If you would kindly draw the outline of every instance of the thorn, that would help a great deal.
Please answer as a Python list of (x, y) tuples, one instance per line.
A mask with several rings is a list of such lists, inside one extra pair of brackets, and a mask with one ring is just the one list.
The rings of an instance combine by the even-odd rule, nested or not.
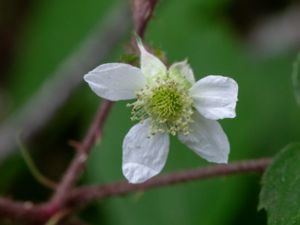
[(68, 143), (71, 147), (75, 148), (75, 150), (77, 150), (81, 148), (81, 143), (78, 141), (73, 140), (69, 140)]

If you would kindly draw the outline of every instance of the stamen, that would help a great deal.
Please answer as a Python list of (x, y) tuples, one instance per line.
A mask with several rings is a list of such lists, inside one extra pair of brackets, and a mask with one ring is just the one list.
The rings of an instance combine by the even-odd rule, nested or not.
[(132, 107), (132, 120), (138, 120), (142, 121), (147, 118), (151, 118), (151, 134), (168, 132), (172, 135), (176, 135), (179, 132), (186, 134), (190, 133), (190, 123), (193, 122), (191, 118), (193, 111), (192, 106), (193, 102), (191, 97), (189, 95), (187, 86), (177, 80), (176, 81), (168, 77), (161, 77), (156, 79), (137, 93), (137, 101), (127, 105)]

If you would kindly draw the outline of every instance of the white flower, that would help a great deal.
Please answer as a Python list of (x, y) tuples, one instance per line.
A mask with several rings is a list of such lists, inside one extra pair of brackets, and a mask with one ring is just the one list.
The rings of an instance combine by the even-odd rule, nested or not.
[(186, 61), (175, 63), (168, 69), (158, 58), (146, 51), (141, 42), (138, 42), (141, 55), (141, 69), (137, 68), (128, 64), (118, 63), (102, 64), (84, 76), (85, 80), (96, 94), (101, 97), (112, 101), (133, 99), (137, 99), (134, 103), (129, 104), (132, 108), (132, 119), (142, 121), (130, 129), (123, 142), (123, 173), (130, 183), (141, 183), (158, 174), (164, 168), (169, 149), (169, 134), (177, 135), (180, 141), (186, 145), (207, 161), (218, 163), (227, 163), (229, 151), (229, 142), (222, 128), (216, 120), (226, 118), (234, 118), (237, 98), (238, 85), (232, 78), (216, 75), (210, 75), (196, 82), (192, 70)]

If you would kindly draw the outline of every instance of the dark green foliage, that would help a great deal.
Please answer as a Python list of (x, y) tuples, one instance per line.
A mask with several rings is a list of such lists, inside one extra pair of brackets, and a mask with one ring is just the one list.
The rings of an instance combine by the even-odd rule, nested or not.
[(266, 209), (268, 214), (268, 225), (300, 225), (300, 153), (300, 144), (294, 144), (288, 146), (281, 151), (275, 158), (273, 162), (269, 168), (268, 168), (263, 177), (263, 186), (260, 194), (260, 198), (259, 209)]

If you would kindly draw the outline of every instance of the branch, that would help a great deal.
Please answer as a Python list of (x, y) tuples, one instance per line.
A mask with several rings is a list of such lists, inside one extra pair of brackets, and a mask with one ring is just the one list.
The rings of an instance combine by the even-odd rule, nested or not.
[(142, 38), (144, 37), (144, 34), (147, 26), (152, 16), (154, 9), (158, 2), (158, 0), (132, 0), (132, 6), (133, 18), (134, 28), (137, 34)]
[(112, 102), (105, 100), (103, 100), (102, 104), (101, 104), (94, 120), (84, 139), (78, 149), (75, 157), (71, 163), (65, 174), (61, 180), (61, 182), (58, 186), (54, 195), (52, 199), (52, 204), (56, 205), (60, 208), (64, 203), (67, 196), (79, 178), (84, 168), (85, 163), (88, 157), (90, 151), (98, 138), (99, 137), (112, 106)]
[(239, 161), (234, 163), (228, 164), (217, 165), (188, 170), (179, 171), (170, 173), (163, 175), (158, 176), (144, 183), (140, 184), (130, 184), (127, 182), (118, 182), (106, 185), (94, 186), (90, 186), (79, 188), (73, 192), (69, 200), (69, 205), (73, 207), (84, 205), (92, 201), (106, 198), (124, 195), (134, 192), (139, 191), (144, 191), (149, 189), (167, 186), (171, 185), (216, 177), (247, 173), (252, 172), (263, 172), (271, 162), (271, 158), (261, 158), (263, 159), (251, 160)]
[(43, 224), (44, 221), (45, 223), (45, 219), (50, 217), (49, 216), (53, 213), (51, 211), (47, 209), (44, 205), (34, 205), (33, 203), (29, 202), (18, 202), (11, 200), (7, 198), (0, 198), (0, 218), (7, 218), (13, 221), (19, 221), (24, 223), (24, 221), (29, 224)]
[[(240, 161), (228, 164), (217, 165), (169, 173), (155, 177), (144, 183), (135, 185), (124, 182), (118, 182), (110, 184), (97, 186), (88, 186), (79, 188), (72, 191), (68, 197), (65, 207), (71, 210), (85, 205), (93, 201), (111, 197), (121, 196), (138, 191), (145, 191), (150, 189), (168, 186), (183, 183), (217, 177), (256, 172), (262, 172), (271, 164), (271, 159), (267, 158), (263, 158), (261, 159)], [(0, 198), (0, 218), (9, 218), (16, 221), (25, 221), (34, 224), (41, 224), (60, 211), (56, 208), (53, 205), (48, 203), (39, 205), (35, 205), (29, 202), (16, 202), (9, 199)]]
[(116, 45), (125, 35), (128, 31), (130, 26), (129, 13), (128, 7), (118, 5), (110, 12), (105, 20), (97, 25), (92, 33), (83, 43), (80, 48), (76, 51), (62, 64), (51, 78), (44, 83), (41, 87), (27, 102), (23, 107), (8, 118), (0, 125), (0, 159), (5, 157), (17, 148), (16, 141), (16, 134), (22, 131), (22, 137), (24, 142), (34, 136), (38, 131), (44, 127), (55, 114), (64, 104), (82, 81), (83, 74), (95, 67), (114, 49)]

